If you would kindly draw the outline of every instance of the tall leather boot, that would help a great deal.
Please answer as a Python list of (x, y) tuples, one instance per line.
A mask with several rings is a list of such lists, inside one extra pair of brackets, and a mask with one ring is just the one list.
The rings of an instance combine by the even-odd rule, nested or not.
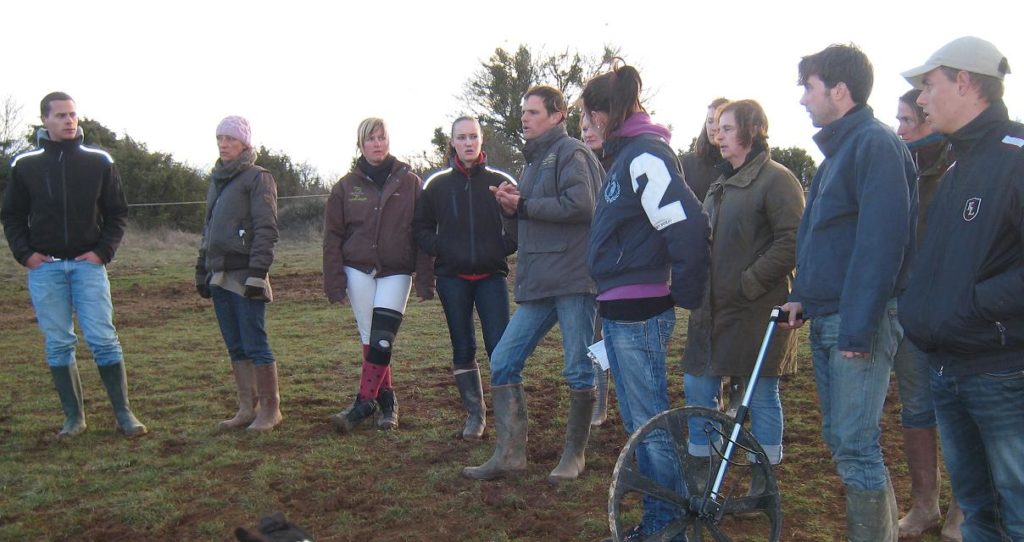
[(131, 411), (127, 394), (127, 383), (124, 362), (97, 367), (113, 408), (118, 431), (128, 437), (142, 436), (148, 432), (145, 426), (138, 421)]
[(558, 465), (548, 476), (548, 482), (555, 484), (564, 481), (576, 479), (585, 470), (585, 450), (589, 437), (591, 420), (596, 400), (596, 390), (593, 388), (585, 390), (570, 390), (570, 404), (566, 427), (566, 441), (562, 456)]
[(56, 437), (65, 438), (73, 437), (85, 431), (86, 427), (80, 377), (77, 364), (73, 363), (67, 366), (57, 367), (50, 367), (53, 382), (61, 403), (64, 416), (64, 425)]
[(223, 431), (242, 428), (247, 426), (255, 420), (258, 401), (258, 396), (256, 392), (254, 367), (251, 360), (232, 361), (232, 370), (237, 388), (239, 408), (237, 412), (233, 417), (218, 424), (218, 430)]
[(377, 401), (380, 406), (381, 415), (377, 422), (377, 428), (381, 430), (394, 430), (398, 429), (399, 423), (397, 398), (394, 389), (390, 388), (386, 389), (382, 388), (377, 397)]
[(526, 470), (527, 463), (526, 456), (528, 417), (525, 393), (522, 383), (509, 385), (492, 386), (492, 399), (496, 425), (497, 445), (492, 457), (482, 465), (477, 467), (467, 467), (462, 470), (462, 476), (473, 479), (489, 480), (519, 473)]
[(939, 491), (939, 475), (937, 453), (937, 437), (935, 428), (903, 428), (904, 446), (911, 479), (911, 507), (907, 515), (899, 520), (899, 538), (918, 538), (926, 531), (939, 528), (941, 519), (938, 503)]
[(273, 430), (283, 419), (280, 409), (280, 402), (277, 367), (276, 363), (254, 365), (253, 369), (260, 408), (258, 410), (255, 418), (245, 430), (257, 432), (267, 432)]
[(600, 426), (606, 421), (607, 416), (609, 389), (609, 375), (610, 371), (601, 369), (600, 364), (594, 363), (594, 367), (596, 388), (596, 400), (590, 424), (593, 426)]
[(467, 418), (460, 437), (465, 440), (481, 440), (486, 424), (486, 405), (484, 401), (481, 377), (478, 369), (467, 370), (455, 371), (454, 376), (457, 388), (467, 413)]
[(963, 538), (960, 528), (964, 520), (964, 515), (957, 502), (955, 497), (951, 497), (944, 524), (941, 531), (941, 538), (942, 542), (962, 542)]
[(851, 542), (889, 542), (896, 539), (896, 535), (890, 510), (889, 488), (878, 490), (860, 490), (846, 487), (847, 538)]

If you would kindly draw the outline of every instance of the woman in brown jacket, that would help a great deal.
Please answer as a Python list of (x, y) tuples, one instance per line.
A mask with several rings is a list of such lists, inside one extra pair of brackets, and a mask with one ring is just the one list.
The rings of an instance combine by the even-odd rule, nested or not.
[[(761, 106), (753, 100), (742, 100), (721, 105), (717, 111), (718, 127), (716, 139), (724, 161), (721, 166), (724, 173), (710, 187), (703, 207), (710, 217), (712, 229), (712, 260), (709, 286), (706, 290), (704, 303), (690, 314), (687, 343), (683, 360), (686, 404), (718, 408), (722, 376), (746, 379), (752, 370), (772, 307), (785, 303), (790, 292), (795, 264), (796, 233), (805, 205), (800, 184), (789, 170), (771, 159), (767, 139), (768, 122)], [(779, 394), (779, 375), (795, 372), (796, 335), (791, 331), (777, 330), (763, 364), (762, 371), (751, 401), (752, 432), (764, 449), (771, 464), (778, 464), (782, 457), (783, 416)], [(708, 440), (700, 427), (690, 427), (690, 455), (700, 457), (709, 455)]]
[(350, 300), (360, 336), (363, 350), (361, 378), (356, 398), (351, 406), (332, 416), (331, 421), (341, 433), (348, 433), (359, 423), (375, 413), (379, 404), (381, 416), (377, 423), (378, 429), (396, 429), (398, 425), (397, 402), (392, 383), (390, 364), (393, 344), (403, 318), (414, 271), (416, 275), (417, 294), (421, 300), (433, 298), (433, 278), (430, 258), (417, 252), (412, 231), (412, 224), (416, 202), (422, 191), (421, 179), (407, 165), (390, 155), (388, 135), (384, 121), (378, 118), (368, 118), (361, 122), (357, 132), (357, 144), (362, 154), (353, 169), (333, 187), (326, 206), (323, 248), (324, 291), (331, 303)]

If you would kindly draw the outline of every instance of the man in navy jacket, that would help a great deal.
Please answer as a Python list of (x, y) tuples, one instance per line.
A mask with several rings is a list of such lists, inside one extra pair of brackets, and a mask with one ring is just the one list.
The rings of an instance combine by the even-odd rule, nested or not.
[(1008, 61), (990, 42), (967, 36), (943, 46), (923, 65), (902, 75), (922, 92), (918, 99), (934, 131), (948, 135), (955, 161), (944, 176), (929, 210), (928, 224), (908, 288), (900, 298), (900, 318), (911, 341), (929, 356), (931, 384), (945, 461), (955, 495), (964, 512), (963, 539), (973, 541), (1024, 540), (1024, 209), (1024, 125), (1011, 121), (1002, 99), (1004, 74), (1009, 73)]
[(895, 352), (903, 334), (896, 316), (896, 296), (904, 287), (907, 258), (913, 249), (917, 207), (916, 170), (908, 150), (889, 127), (877, 120), (866, 103), (873, 85), (873, 69), (867, 57), (855, 46), (835, 45), (800, 60), (799, 79), (805, 90), (801, 100), (819, 131), (814, 138), (825, 157), (813, 181), (798, 233), (796, 279), (787, 309), (791, 316), (787, 328), (801, 327), (798, 313), (811, 320), (810, 336), (816, 380), (823, 420), (823, 435), (846, 489), (848, 538), (852, 541), (874, 542), (896, 540), (898, 515), (891, 483), (882, 458), (880, 421)]

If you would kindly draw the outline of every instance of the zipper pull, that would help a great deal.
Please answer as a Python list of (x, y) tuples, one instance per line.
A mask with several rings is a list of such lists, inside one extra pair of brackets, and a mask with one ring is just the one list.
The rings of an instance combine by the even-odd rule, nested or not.
[(1006, 327), (1000, 322), (996, 320), (995, 325), (999, 333), (1000, 339), (1000, 346), (1006, 346)]
[(944, 366), (940, 366), (938, 373), (938, 377), (939, 375), (941, 377), (943, 374)]
[(245, 246), (245, 242), (244, 238), (245, 234), (245, 229), (238, 229), (238, 234), (240, 238), (242, 246)]

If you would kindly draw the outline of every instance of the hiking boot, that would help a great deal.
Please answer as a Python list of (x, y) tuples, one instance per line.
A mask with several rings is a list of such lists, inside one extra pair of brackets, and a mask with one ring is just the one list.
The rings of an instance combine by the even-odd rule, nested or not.
[(350, 433), (356, 426), (366, 419), (372, 416), (377, 410), (377, 403), (374, 399), (364, 400), (357, 396), (353, 404), (340, 412), (331, 416), (330, 419), (336, 430), (342, 434)]
[(381, 389), (377, 397), (377, 401), (380, 407), (381, 415), (377, 422), (377, 428), (381, 430), (397, 430), (399, 425), (398, 416), (398, 407), (396, 395), (393, 389)]

